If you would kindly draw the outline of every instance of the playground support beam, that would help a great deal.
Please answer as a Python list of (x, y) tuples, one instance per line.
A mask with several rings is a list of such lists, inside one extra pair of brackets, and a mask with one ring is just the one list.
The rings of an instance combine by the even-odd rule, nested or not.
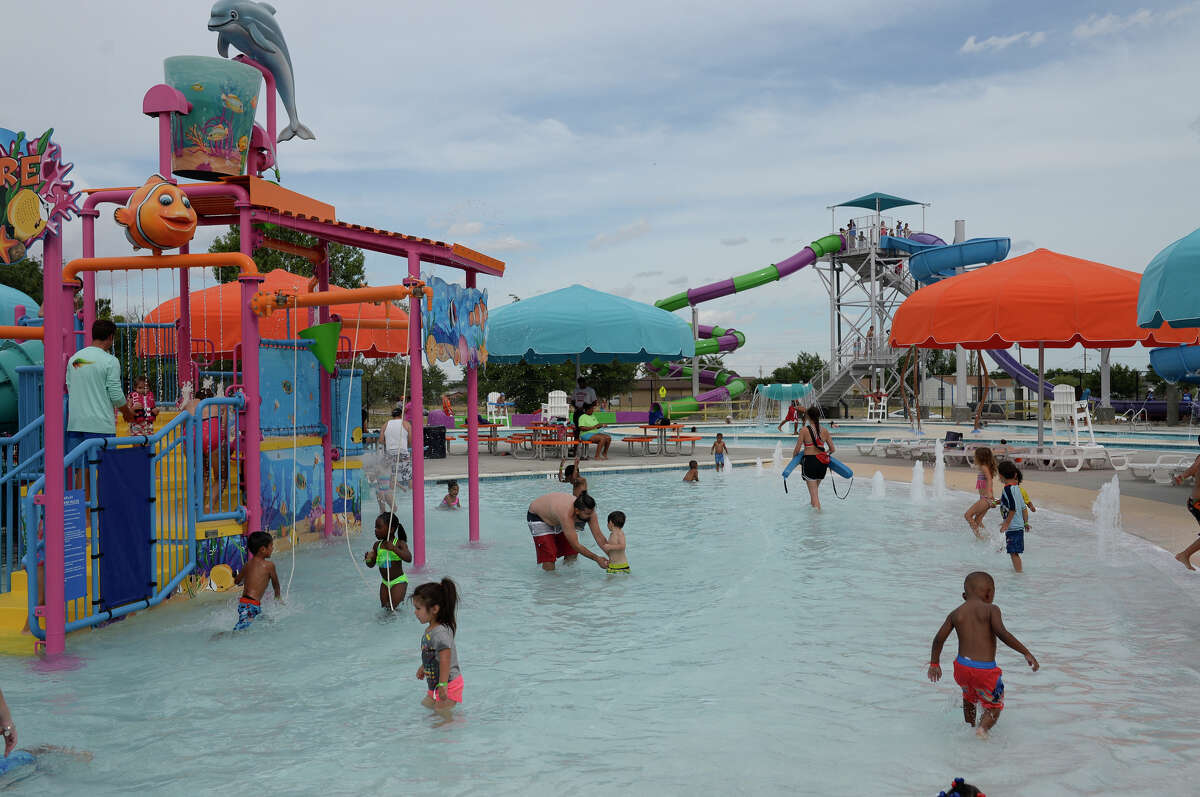
[[(322, 438), (324, 494), (324, 536), (329, 537), (333, 532), (333, 442), (331, 376), (324, 368), (319, 368), (319, 380), (321, 422), (324, 428)], [(318, 258), (315, 264), (317, 284), (321, 291), (328, 292), (330, 285), (330, 267), (327, 244), (322, 241), (315, 247)], [(318, 322), (322, 324), (329, 322), (330, 318), (329, 306), (323, 305), (318, 308)]]
[[(480, 507), (478, 433), (478, 366), (470, 365), (467, 369), (466, 387), (467, 391), (468, 467), (468, 496), (469, 542), (475, 543), (480, 541)], [(476, 289), (476, 272), (468, 271), (466, 275), (466, 288)]]
[[(413, 568), (420, 571), (425, 565), (424, 445), (423, 388), (422, 360), (423, 344), (421, 335), (420, 308), (421, 297), (410, 298), (409, 309), (410, 405), (413, 409), (410, 420), (413, 433), (410, 441), (412, 452), (413, 549)], [(409, 282), (420, 282), (420, 254), (411, 249), (407, 254)], [(354, 293), (358, 291), (378, 289), (356, 289), (345, 293)]]
[(253, 238), (251, 222), (251, 207), (247, 199), (235, 203), (239, 213), (240, 257), (246, 260), (253, 271), (243, 270), (239, 276), (240, 294), (240, 323), (242, 334), (242, 374), (243, 392), (247, 401), (244, 409), (243, 439), (245, 486), (245, 496), (247, 511), (246, 534), (262, 530), (260, 445), (262, 437), (260, 428), (261, 410), (261, 392), (259, 368), (260, 333), (252, 302), (264, 279), (257, 271), (253, 259)]
[(45, 625), (45, 653), (52, 658), (65, 652), (66, 607), (64, 581), (64, 518), (65, 476), (64, 459), (66, 417), (62, 409), (62, 398), (65, 394), (65, 372), (67, 353), (67, 330), (74, 330), (69, 318), (73, 307), (74, 285), (64, 285), (55, 275), (62, 269), (62, 245), (60, 236), (50, 235), (44, 239), (43, 258), (43, 303), (44, 327), (50, 334), (45, 335), (44, 358), (44, 418), (45, 488), (43, 493), (45, 532), (45, 565), (44, 569), (45, 599), (43, 614)]

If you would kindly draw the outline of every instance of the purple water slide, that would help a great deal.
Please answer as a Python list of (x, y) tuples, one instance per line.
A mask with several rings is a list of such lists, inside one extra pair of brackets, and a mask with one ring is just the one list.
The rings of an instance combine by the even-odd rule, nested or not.
[(736, 291), (733, 279), (730, 278), (697, 288), (688, 290), (687, 293), (689, 303), (694, 305), (709, 301), (720, 297), (733, 294)]
[[(1006, 350), (989, 350), (988, 353), (991, 358), (1020, 385), (1033, 393), (1037, 392), (1037, 373), (1026, 368)], [(1050, 400), (1053, 396), (1053, 385), (1043, 382), (1043, 397)]]
[(929, 245), (944, 246), (949, 245), (944, 240), (934, 234), (921, 232), (919, 233), (914, 233), (908, 236), (909, 239), (918, 243)]
[(729, 352), (736, 350), (739, 346), (740, 342), (735, 334), (736, 330), (729, 328), (723, 328), (726, 334), (719, 337), (714, 338), (714, 326), (700, 324), (699, 329), (698, 338), (703, 339), (716, 339), (718, 346), (718, 351)]

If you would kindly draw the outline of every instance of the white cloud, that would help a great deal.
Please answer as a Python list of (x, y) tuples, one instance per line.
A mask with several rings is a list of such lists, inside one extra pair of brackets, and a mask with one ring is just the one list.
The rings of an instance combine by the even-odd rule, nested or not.
[(745, 236), (738, 236), (734, 237), (722, 238), (720, 242), (723, 246), (730, 247), (734, 247), (743, 245), (749, 243), (749, 238)]
[(594, 236), (588, 244), (589, 249), (597, 250), (612, 247), (629, 241), (647, 234), (651, 229), (650, 223), (644, 218), (611, 232), (601, 233)]
[(634, 279), (645, 279), (660, 276), (665, 273), (661, 270), (650, 270), (646, 271), (642, 271), (634, 274)]
[(476, 235), (483, 231), (484, 227), (483, 222), (477, 221), (467, 221), (463, 222), (456, 222), (450, 225), (447, 229), (448, 236), (467, 236)]
[(508, 251), (518, 251), (533, 248), (534, 244), (530, 242), (519, 239), (511, 235), (506, 235), (494, 240), (482, 242), (480, 246), (484, 252), (493, 251), (497, 252)]
[(1113, 34), (1129, 28), (1147, 25), (1153, 20), (1155, 15), (1149, 9), (1140, 9), (1124, 17), (1113, 13), (1109, 13), (1102, 16), (1093, 15), (1075, 27), (1072, 33), (1077, 38), (1084, 39)]
[(1022, 43), (1030, 47), (1035, 47), (1044, 43), (1046, 39), (1045, 31), (1033, 32), (1026, 31), (1006, 36), (990, 36), (982, 40), (977, 40), (975, 35), (969, 36), (960, 49), (960, 53), (971, 54), (991, 51), (998, 52), (1004, 50), (1018, 43)]

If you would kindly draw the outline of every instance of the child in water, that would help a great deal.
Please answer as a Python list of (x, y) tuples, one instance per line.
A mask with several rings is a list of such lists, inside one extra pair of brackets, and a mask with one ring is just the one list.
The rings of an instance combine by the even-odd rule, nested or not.
[(440, 583), (432, 582), (420, 584), (414, 591), (412, 601), (416, 618), (427, 625), (422, 635), (421, 649), (421, 663), (415, 676), (426, 681), (428, 695), (421, 701), (424, 706), (448, 712), (463, 701), (463, 683), (455, 645), (457, 588), (451, 579), (443, 578)]
[(717, 433), (716, 439), (711, 448), (711, 452), (714, 457), (715, 468), (719, 472), (724, 469), (725, 457), (728, 452), (722, 433)]
[(256, 531), (248, 536), (247, 547), (252, 557), (235, 577), (235, 584), (244, 586), (244, 590), (238, 604), (239, 619), (233, 630), (242, 630), (249, 627), (252, 621), (261, 614), (261, 599), (269, 582), (273, 586), (275, 600), (281, 600), (280, 584), (274, 563), (269, 560), (273, 552), (273, 538), (268, 532)]
[(991, 449), (987, 447), (980, 447), (975, 452), (974, 460), (978, 470), (976, 485), (978, 496), (977, 500), (969, 507), (964, 516), (975, 536), (980, 539), (984, 539), (982, 521), (988, 510), (995, 505), (993, 484), (997, 471), (997, 465), (995, 457)]
[(699, 482), (698, 473), (698, 463), (695, 459), (688, 462), (688, 470), (681, 481), (688, 482)]
[(1010, 554), (1014, 572), (1022, 573), (1022, 563), (1020, 555), (1024, 552), (1024, 534), (1028, 526), (1028, 510), (1020, 486), (1021, 473), (1011, 460), (1005, 460), (999, 463), (998, 471), (1004, 483), (1000, 500), (1000, 508), (1004, 519), (1001, 529), (1006, 538), (1006, 552)]
[(406, 533), (400, 521), (394, 514), (386, 513), (378, 516), (374, 528), (376, 541), (372, 547), (364, 556), (367, 567), (378, 567), (382, 581), (379, 590), (380, 603), (383, 608), (394, 611), (403, 603), (407, 590), (408, 580), (403, 571), (402, 562), (413, 562), (413, 557), (407, 545)]
[(630, 568), (626, 555), (626, 541), (623, 529), (626, 519), (625, 513), (618, 511), (608, 514), (607, 523), (609, 534), (607, 542), (601, 545), (608, 557), (610, 563), (606, 569), (606, 574), (630, 574)]
[(976, 725), (976, 702), (983, 706), (983, 714), (977, 729), (977, 736), (984, 739), (997, 721), (1004, 702), (1004, 685), (1001, 679), (1001, 669), (995, 665), (996, 639), (1001, 641), (1024, 656), (1032, 671), (1040, 669), (1037, 660), (1003, 625), (1000, 609), (992, 603), (995, 592), (994, 580), (987, 572), (977, 571), (969, 574), (964, 581), (963, 603), (949, 614), (933, 641), (928, 677), (932, 683), (941, 679), (940, 657), (943, 646), (952, 630), (958, 635), (958, 655), (954, 664), (954, 678), (962, 690), (964, 719), (971, 727)]
[(439, 506), (440, 509), (461, 509), (459, 497), (459, 486), (456, 480), (450, 480), (447, 485), (447, 494)]
[(588, 482), (582, 475), (577, 463), (573, 465), (567, 465), (563, 471), (561, 462), (560, 464), (559, 482), (571, 483), (573, 495), (577, 497), (588, 490)]
[(159, 412), (154, 393), (150, 391), (148, 379), (144, 376), (139, 376), (134, 381), (134, 389), (127, 395), (127, 401), (135, 419), (130, 423), (130, 435), (148, 435), (154, 434), (154, 424)]

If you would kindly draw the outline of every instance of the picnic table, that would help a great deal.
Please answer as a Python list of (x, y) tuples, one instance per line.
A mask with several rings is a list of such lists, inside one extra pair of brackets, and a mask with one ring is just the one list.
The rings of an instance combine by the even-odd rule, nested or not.
[[(654, 437), (649, 433), (652, 431), (656, 432), (656, 453), (663, 455), (667, 455), (668, 431), (674, 431), (678, 437), (684, 426), (683, 424), (668, 424), (650, 425), (648, 424), (637, 427), (643, 430), (643, 437)], [(649, 451), (648, 443), (645, 450)], [(631, 442), (627, 438), (625, 442)]]

